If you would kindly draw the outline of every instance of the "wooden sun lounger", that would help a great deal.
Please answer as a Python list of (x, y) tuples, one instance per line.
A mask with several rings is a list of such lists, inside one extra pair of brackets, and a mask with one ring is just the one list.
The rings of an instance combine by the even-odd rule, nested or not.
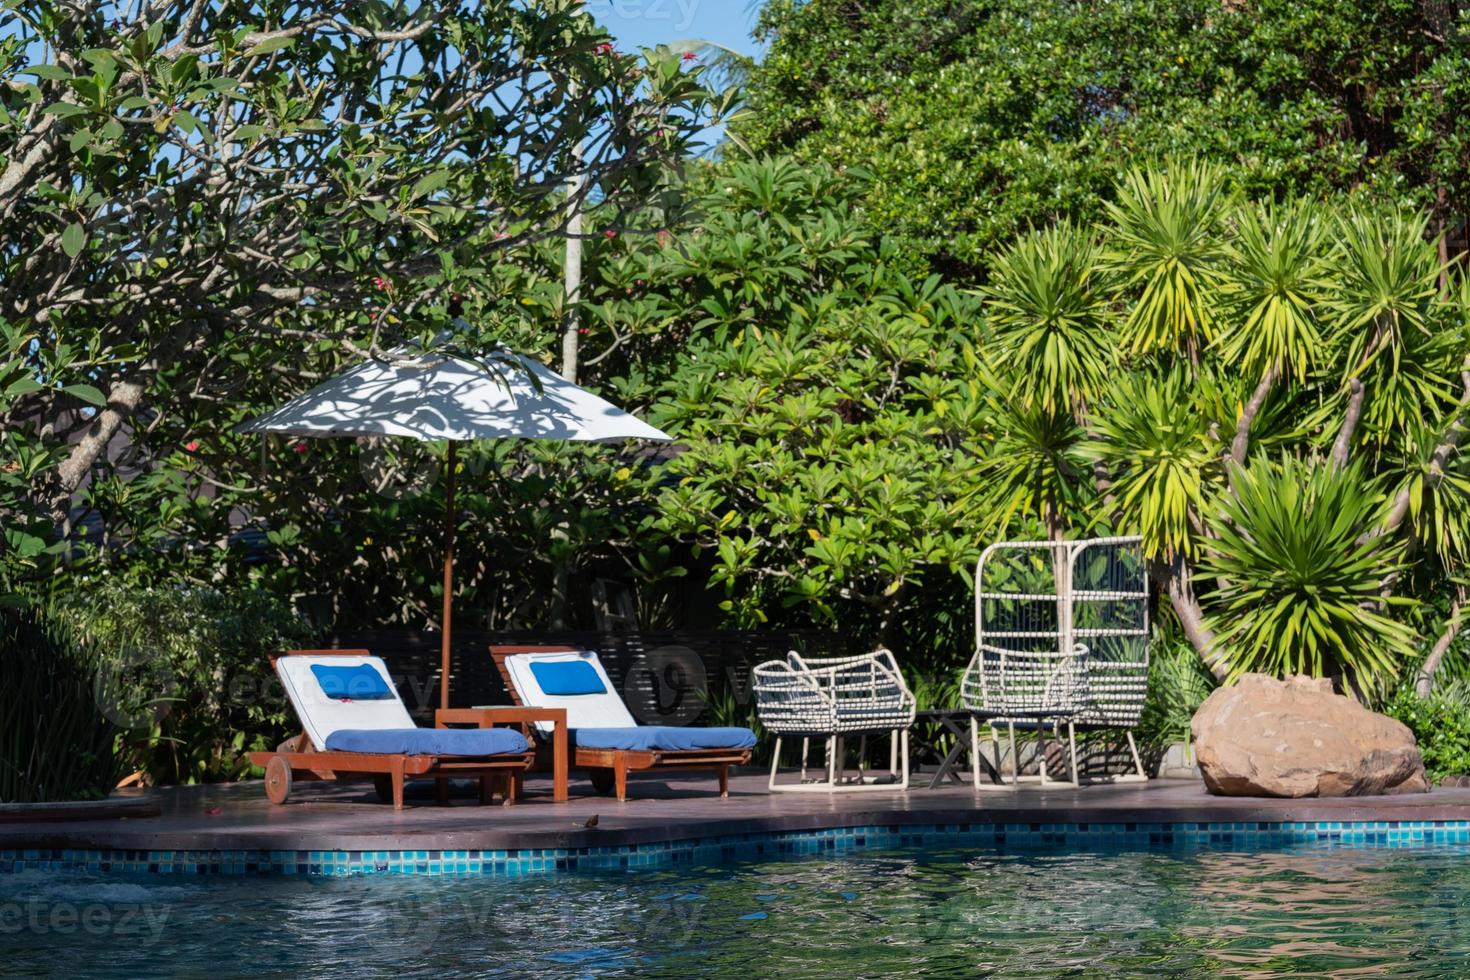
[[(752, 756), (751, 749), (650, 750), (602, 749), (575, 747), (571, 765), (575, 768), (588, 770), (594, 789), (603, 794), (615, 789), (619, 803), (627, 798), (627, 776), (629, 772), (655, 769), (674, 771), (713, 771), (717, 773), (721, 798), (728, 798), (730, 766), (747, 764)], [(518, 654), (551, 653), (576, 653), (576, 648), (553, 645), (492, 645), (489, 649), (509, 696), (516, 706), (523, 704), (506, 662), (507, 657)]]
[[(378, 797), (402, 810), (405, 780), (416, 777), (437, 778), (440, 803), (447, 803), (449, 778), (480, 778), (480, 802), (491, 803), (498, 791), (508, 805), (520, 798), (524, 773), (531, 767), (535, 753), (471, 757), (364, 753), (317, 750), (304, 728), (301, 733), (286, 741), (274, 752), (250, 752), (251, 764), (265, 768), (265, 786), (268, 799), (275, 804), (284, 804), (295, 780), (333, 780), (372, 777)], [(327, 656), (362, 657), (371, 655), (368, 650), (291, 650), (285, 655), (323, 657)], [(447, 728), (448, 724), (440, 720), (436, 711), (436, 728)], [(273, 669), (280, 655), (274, 654), (270, 656)]]

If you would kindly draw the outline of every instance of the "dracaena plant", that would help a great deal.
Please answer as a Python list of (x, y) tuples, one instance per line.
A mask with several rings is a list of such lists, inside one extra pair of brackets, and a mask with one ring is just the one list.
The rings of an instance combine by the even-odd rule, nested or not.
[(1235, 216), (1236, 232), (1229, 246), (1229, 259), (1222, 278), (1234, 313), (1215, 343), (1221, 358), (1253, 380), (1279, 373), (1300, 383), (1323, 357), (1324, 345), (1321, 304), (1332, 288), (1330, 256), (1325, 246), (1328, 216), (1323, 206), (1305, 199), (1285, 205), (1268, 204), (1240, 209)]
[(1431, 332), (1431, 310), (1436, 298), (1440, 266), (1434, 245), (1429, 240), (1427, 214), (1352, 207), (1339, 217), (1333, 230), (1339, 245), (1333, 258), (1340, 271), (1330, 304), (1335, 316), (1335, 337), (1343, 347), (1348, 374), (1355, 375), (1381, 357), (1396, 365), (1413, 333), (1425, 334)]
[(1176, 367), (1159, 377), (1137, 371), (1119, 376), (1091, 421), (1094, 437), (1084, 447), (1084, 456), (1104, 463), (1112, 479), (1108, 495), (1118, 525), (1141, 530), (1146, 551), (1157, 559), (1178, 554), (1193, 556), (1197, 550), (1200, 525), (1211, 480), (1219, 480), (1219, 445), (1210, 433), (1210, 419), (1192, 396), (1193, 385), (1181, 367)]
[(1356, 463), (1343, 469), (1315, 459), (1303, 461), (1285, 455), (1278, 461), (1259, 457), (1233, 474), (1233, 492), (1223, 493), (1207, 517), (1214, 536), (1199, 568), (1220, 583), (1210, 602), (1208, 619), (1232, 678), (1248, 672), (1332, 676), (1361, 696), (1371, 696), (1396, 677), (1403, 663), (1416, 655), (1415, 632), (1388, 609), (1413, 605), (1411, 598), (1382, 598), (1380, 585), (1399, 570), (1405, 557), (1400, 539), (1374, 533), (1385, 504), (1380, 487)]
[(999, 533), (1015, 533), (1018, 528), (1041, 524), (1049, 538), (1058, 538), (1084, 513), (1093, 491), (1083, 452), (1086, 431), (1070, 411), (1047, 410), (1036, 404), (1028, 406), (1013, 397), (1003, 381), (983, 369), (978, 373), (986, 387), (984, 418), (991, 440), (980, 472), (983, 482), (979, 491)]
[(1001, 253), (991, 267), (991, 281), (984, 289), (991, 347), (997, 364), (1013, 381), (1010, 397), (1047, 412), (1079, 410), (1104, 387), (1116, 359), (1098, 244), (1091, 233), (1066, 223), (1031, 233)]
[(1168, 351), (1183, 352), (1195, 362), (1218, 330), (1223, 264), (1228, 256), (1222, 227), (1233, 202), (1223, 168), (1198, 160), (1171, 160), (1160, 166), (1129, 171), (1117, 186), (1117, 201), (1105, 205), (1111, 224), (1106, 266), (1121, 278), (1124, 294), (1131, 304), (1118, 339), (1128, 353)]

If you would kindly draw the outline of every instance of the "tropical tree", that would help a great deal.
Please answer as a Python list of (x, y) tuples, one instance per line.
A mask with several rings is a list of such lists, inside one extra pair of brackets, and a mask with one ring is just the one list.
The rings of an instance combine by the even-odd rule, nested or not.
[[(967, 343), (975, 303), (933, 278), (916, 283), (891, 265), (890, 245), (849, 211), (849, 200), (826, 197), (831, 172), (803, 179), (787, 161), (739, 166), (716, 182), (719, 195), (759, 204), (734, 208), (708, 225), (682, 260), (705, 292), (691, 347), (667, 382), (653, 417), (687, 448), (662, 471), (657, 526), (699, 563), (709, 558), (711, 583), (723, 591), (723, 609), (733, 622), (747, 626), (783, 620), (835, 624), (912, 649), (936, 634), (932, 619), (900, 643), (905, 613), (966, 571), (978, 554), (976, 528), (986, 521), (979, 498), (981, 443), (986, 437), (984, 390), (964, 378), (978, 363)], [(727, 237), (710, 233), (722, 222), (737, 230)]]
[[(0, 426), (5, 442), (0, 518), (5, 524), (5, 564), (35, 567), (77, 545), (77, 493), (118, 497), (121, 472), (135, 501), (152, 485), (154, 505), (132, 508), (133, 530), (169, 525), (147, 515), (166, 499), (230, 496), (253, 481), (205, 480), (206, 462), (227, 471), (238, 447), (220, 434), (251, 412), (336, 369), (342, 359), (381, 354), (406, 337), (452, 329), (466, 293), (484, 294), (504, 257), (561, 231), (567, 212), (566, 177), (576, 174), (582, 196), (597, 195), (601, 234), (616, 235), (651, 210), (672, 221), (671, 176), (719, 98), (672, 52), (619, 53), (571, 0), (538, 0), (472, 5), (430, 0), (302, 5), (247, 2), (84, 3), (71, 0), (13, 0), (0, 8), (0, 332)], [(169, 481), (191, 484), (194, 494), (171, 495)], [(139, 470), (166, 484), (132, 481)]]
[[(1403, 540), (1370, 533), (1380, 516), (1384, 497), (1359, 463), (1342, 468), (1286, 457), (1278, 462), (1266, 457), (1239, 471), (1210, 520), (1216, 539), (1201, 562), (1200, 572), (1224, 583), (1211, 598), (1209, 624), (1228, 653), (1231, 679), (1247, 670), (1282, 675), (1336, 676), (1362, 696), (1376, 695), (1379, 682), (1396, 677), (1402, 664), (1417, 652), (1413, 628), (1381, 607), (1380, 582), (1400, 568), (1405, 546)], [(1413, 604), (1409, 599), (1393, 599), (1395, 605)]]
[[(1441, 292), (1442, 269), (1426, 216), (1349, 201), (1249, 202), (1233, 197), (1222, 169), (1192, 160), (1170, 160), (1125, 174), (1106, 212), (1110, 220), (1089, 236), (1066, 223), (1024, 236), (995, 257), (980, 293), (986, 317), (975, 380), (994, 394), (985, 413), (995, 437), (982, 470), (998, 530), (1018, 516), (1037, 522), (1048, 536), (1122, 530), (1142, 534), (1153, 574), (1189, 642), (1221, 680), (1248, 669), (1325, 672), (1361, 694), (1374, 694), (1429, 650), (1420, 674), (1433, 676), (1458, 631), (1464, 604), (1456, 579), (1466, 544), (1463, 464), (1455, 452), (1466, 422), (1466, 377), (1456, 377), (1469, 349), (1461, 295)], [(1436, 626), (1423, 613), (1443, 609)]]

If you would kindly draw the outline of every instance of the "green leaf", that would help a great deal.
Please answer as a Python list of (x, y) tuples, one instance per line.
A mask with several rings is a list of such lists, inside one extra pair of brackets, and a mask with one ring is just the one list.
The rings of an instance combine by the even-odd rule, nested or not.
[(86, 108), (71, 103), (57, 102), (49, 105), (43, 109), (43, 114), (55, 115), (60, 118), (69, 118), (89, 113)]
[(72, 223), (64, 230), (62, 238), (62, 249), (69, 258), (76, 258), (86, 245), (87, 235), (84, 226), (79, 223)]
[(31, 66), (23, 70), (21, 74), (29, 74), (47, 80), (62, 81), (69, 80), (73, 77), (71, 73), (55, 65), (44, 64)]
[(294, 46), (296, 40), (291, 37), (274, 37), (261, 42), (246, 52), (246, 57), (255, 57), (265, 55)]
[(32, 377), (26, 376), (14, 381), (5, 389), (5, 398), (14, 398), (40, 390), (44, 387)]
[(450, 173), (446, 170), (438, 170), (425, 175), (416, 182), (411, 193), (411, 199), (417, 199), (445, 187), (450, 179)]
[(98, 408), (106, 407), (107, 402), (106, 398), (101, 391), (92, 385), (85, 384), (65, 385), (62, 390), (71, 395)]

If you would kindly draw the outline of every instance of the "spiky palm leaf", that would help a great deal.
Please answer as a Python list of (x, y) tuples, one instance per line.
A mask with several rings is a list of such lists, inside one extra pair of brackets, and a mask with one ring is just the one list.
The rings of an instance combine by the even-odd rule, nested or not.
[(1232, 204), (1223, 169), (1204, 161), (1170, 161), (1161, 169), (1134, 169), (1118, 185), (1116, 202), (1105, 205), (1114, 226), (1106, 255), (1107, 267), (1120, 275), (1133, 302), (1119, 339), (1125, 352), (1184, 351), (1194, 356), (1215, 336), (1222, 263), (1227, 255), (1220, 225)]
[(1192, 384), (1180, 368), (1160, 376), (1133, 372), (1119, 378), (1094, 416), (1092, 425), (1095, 438), (1084, 447), (1083, 456), (1104, 462), (1113, 481), (1110, 491), (1120, 527), (1139, 529), (1148, 555), (1163, 558), (1179, 553), (1193, 555), (1208, 482), (1219, 477), (1219, 442), (1210, 435), (1208, 413), (1202, 412), (1191, 396)]
[(1270, 204), (1245, 208), (1236, 215), (1237, 234), (1230, 246), (1223, 285), (1234, 312), (1233, 322), (1219, 337), (1216, 344), (1223, 360), (1254, 380), (1274, 371), (1302, 382), (1324, 355), (1324, 341), (1319, 325), (1319, 306), (1332, 289), (1328, 251), (1324, 246), (1326, 224), (1322, 206), (1305, 199), (1285, 206)]
[(1387, 211), (1352, 208), (1340, 215), (1336, 224), (1339, 283), (1329, 304), (1335, 315), (1334, 339), (1343, 347), (1347, 376), (1355, 376), (1384, 356), (1397, 368), (1408, 331), (1429, 332), (1430, 307), (1435, 303), (1440, 265), (1437, 252), (1427, 235), (1429, 217), (1424, 214), (1407, 215), (1398, 210)]
[(1031, 233), (1000, 254), (991, 267), (991, 283), (984, 288), (991, 342), (996, 362), (1012, 380), (1011, 398), (1046, 412), (1077, 411), (1103, 389), (1115, 361), (1113, 340), (1108, 325), (1108, 302), (1101, 285), (1098, 244), (1087, 234), (1066, 223)]
[[(1402, 663), (1417, 653), (1414, 630), (1379, 610), (1379, 584), (1402, 564), (1403, 547), (1397, 538), (1364, 534), (1376, 525), (1383, 507), (1383, 494), (1357, 464), (1343, 468), (1285, 457), (1278, 463), (1261, 457), (1234, 472), (1234, 493), (1222, 494), (1209, 519), (1217, 537), (1200, 563), (1200, 572), (1224, 583), (1209, 599), (1206, 616), (1234, 677), (1252, 671), (1276, 675), (1340, 676), (1344, 683), (1366, 695), (1397, 675)], [(1412, 605), (1411, 600), (1393, 600), (1395, 606)]]
[(1086, 434), (1070, 411), (1046, 411), (1038, 406), (1028, 408), (1009, 397), (1009, 389), (988, 368), (978, 372), (981, 383), (986, 386), (986, 425), (993, 437), (986, 454), (983, 484), (987, 511), (995, 515), (997, 533), (1003, 533), (1018, 519), (1028, 519), (1063, 526), (1080, 519), (1091, 488), (1081, 449)]

